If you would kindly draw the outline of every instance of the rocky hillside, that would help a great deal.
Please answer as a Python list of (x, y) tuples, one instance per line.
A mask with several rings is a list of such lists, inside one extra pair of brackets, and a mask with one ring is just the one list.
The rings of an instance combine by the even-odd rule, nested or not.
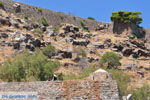
[(0, 0), (0, 1), (4, 2), (5, 7), (4, 8), (7, 12), (14, 13), (16, 15), (18, 15), (23, 18), (27, 18), (27, 17), (33, 21), (35, 22), (39, 22), (41, 23), (42, 18), (43, 18), (47, 19), (50, 25), (55, 26), (60, 25), (62, 23), (68, 23), (76, 25), (81, 27), (81, 25), (83, 21), (86, 25), (87, 26), (91, 29), (96, 30), (94, 29), (99, 29), (101, 25), (103, 25), (107, 27), (111, 30), (112, 26), (112, 24), (110, 23), (104, 23), (91, 20), (87, 19), (85, 19), (73, 16), (74, 15), (71, 15), (67, 14), (69, 15), (60, 12), (56, 12), (45, 9), (32, 6), (21, 3), (19, 3), (20, 5), (20, 10), (21, 8), (20, 12), (16, 12), (16, 8), (14, 6), (15, 2), (14, 2), (10, 0)]
[[(138, 88), (142, 87), (145, 83), (150, 84), (150, 46), (149, 42), (144, 39), (137, 39), (131, 36), (130, 34), (126, 35), (121, 35), (111, 34), (114, 33), (110, 29), (111, 24), (104, 23), (96, 24), (100, 22), (98, 22), (87, 20), (87, 25), (90, 29), (85, 30), (85, 29), (79, 27), (79, 22), (84, 19), (79, 18), (75, 21), (68, 21), (73, 20), (71, 15), (63, 15), (67, 19), (64, 21), (59, 21), (59, 17), (56, 12), (46, 10), (42, 10), (42, 13), (37, 10), (38, 8), (20, 3), (21, 7), (21, 12), (16, 13), (13, 7), (14, 2), (6, 0), (0, 0), (4, 2), (4, 9), (0, 9), (0, 62), (2, 66), (10, 59), (14, 58), (25, 50), (29, 50), (32, 55), (36, 50), (37, 48), (41, 50), (49, 45), (55, 46), (55, 51), (52, 55), (48, 55), (49, 60), (58, 60), (60, 63), (60, 68), (54, 73), (61, 73), (66, 76), (69, 75), (80, 76), (82, 70), (96, 66), (98, 70), (96, 72), (92, 71), (88, 76), (76, 80), (76, 78), (70, 78), (64, 81), (28, 82), (20, 82), (5, 83), (4, 80), (1, 80), (0, 87), (0, 91), (14, 91), (18, 92), (25, 91), (33, 91), (37, 92), (41, 99), (48, 100), (120, 100), (120, 92), (118, 87), (120, 84), (120, 82), (114, 80), (117, 72), (121, 72), (117, 76), (125, 75), (124, 74), (129, 76), (130, 80), (125, 86), (127, 85), (127, 89), (131, 87)], [(104, 70), (98, 68), (105, 68), (107, 65), (102, 65), (99, 60), (106, 52), (112, 52), (118, 55), (121, 60), (119, 66), (115, 67), (110, 65), (115, 72), (114, 76)], [(32, 20), (35, 16), (35, 20), (41, 19), (44, 15), (49, 22), (50, 26), (45, 26)], [(23, 13), (32, 14), (31, 18), (22, 18)], [(93, 25), (98, 25), (97, 29), (93, 30)], [(53, 21), (53, 18), (56, 18), (58, 22)], [(51, 13), (53, 13), (54, 17), (50, 17)], [(121, 80), (122, 83), (126, 80)], [(38, 14), (41, 13), (41, 15)]]

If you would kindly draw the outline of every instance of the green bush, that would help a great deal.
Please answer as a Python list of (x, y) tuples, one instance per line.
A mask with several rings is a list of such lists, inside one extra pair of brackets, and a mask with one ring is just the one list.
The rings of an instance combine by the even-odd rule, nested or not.
[(43, 33), (42, 29), (38, 28), (36, 28), (35, 30), (34, 28), (33, 34), (34, 32), (34, 36), (38, 37), (42, 37), (41, 36)]
[(2, 81), (9, 81), (7, 82), (15, 81), (19, 81), (17, 82), (24, 81), (43, 81), (47, 80), (52, 79), (52, 75), (55, 70), (59, 67), (59, 62), (57, 61), (48, 61), (48, 58), (45, 56), (40, 52), (32, 54), (27, 53), (29, 52), (24, 52), (24, 53), (19, 55), (5, 63), (3, 66), (0, 66), (0, 79), (4, 80)]
[(60, 28), (61, 27), (57, 26), (54, 28), (54, 32), (57, 33), (58, 33)]
[(4, 4), (1, 0), (0, 3), (0, 7), (4, 7)]
[(42, 51), (44, 55), (49, 57), (50, 58), (54, 55), (55, 51), (55, 47), (51, 45), (46, 46), (45, 49), (44, 47)]
[(44, 26), (49, 26), (48, 21), (44, 18), (43, 17), (41, 21)]
[(29, 15), (24, 15), (24, 19), (29, 20)]
[(127, 95), (128, 91), (127, 88), (130, 81), (130, 76), (129, 76), (122, 71), (120, 71), (113, 69), (104, 69), (106, 70), (110, 73), (112, 74), (114, 80), (116, 80), (120, 90), (120, 95), (123, 96)]
[(36, 8), (41, 14), (43, 10), (42, 8), (37, 8), (39, 7)]
[(150, 85), (146, 84), (144, 86), (135, 90), (130, 90), (129, 94), (130, 92), (133, 96), (133, 98), (131, 99), (136, 100), (149, 100), (150, 98)]
[(33, 32), (35, 33), (42, 34), (43, 33), (42, 29), (38, 28), (36, 28), (36, 30), (35, 28)]
[(92, 17), (88, 17), (87, 19), (92, 20), (96, 20)]
[(99, 68), (95, 66), (91, 66), (91, 67), (86, 68), (82, 70), (79, 74), (80, 75), (71, 74), (67, 75), (63, 75), (63, 80), (67, 80), (76, 79), (83, 79), (87, 77), (92, 73), (96, 71), (98, 68), (99, 70)]
[(111, 67), (117, 66), (121, 65), (120, 64), (119, 60), (122, 58), (118, 57), (120, 56), (115, 53), (111, 52), (108, 52), (106, 53), (101, 57), (100, 62), (103, 64), (107, 64), (109, 66), (113, 66)]
[(133, 23), (138, 25), (139, 24), (142, 22), (142, 17), (138, 16), (142, 13), (140, 12), (135, 12), (123, 11), (119, 11), (117, 12), (113, 12), (111, 18), (112, 21), (116, 22), (129, 23)]
[(80, 21), (80, 23), (83, 28), (87, 26), (86, 25), (85, 21)]

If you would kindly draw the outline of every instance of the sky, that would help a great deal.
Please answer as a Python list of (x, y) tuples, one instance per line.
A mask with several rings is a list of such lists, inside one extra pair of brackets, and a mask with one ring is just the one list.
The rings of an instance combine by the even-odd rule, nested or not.
[(130, 11), (137, 11), (142, 12), (143, 22), (143, 23), (139, 25), (142, 26), (146, 28), (150, 28), (150, 0), (15, 0), (13, 1), (18, 1), (24, 3), (36, 6), (49, 9), (55, 11), (59, 12), (63, 12), (67, 14), (72, 14), (76, 16), (82, 17), (83, 18), (92, 17), (99, 21), (106, 22), (112, 22), (110, 21), (110, 17), (112, 13), (112, 12), (116, 12), (121, 10)]

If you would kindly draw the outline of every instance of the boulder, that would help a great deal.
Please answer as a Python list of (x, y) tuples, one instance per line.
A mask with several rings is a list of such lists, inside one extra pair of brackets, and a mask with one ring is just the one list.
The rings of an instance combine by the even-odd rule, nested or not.
[(94, 62), (96, 62), (100, 60), (97, 58), (91, 57), (87, 57), (88, 62), (91, 62), (89, 63)]
[(37, 28), (41, 28), (40, 27), (39, 23), (32, 23), (31, 26), (32, 27), (35, 29)]
[(123, 57), (124, 56), (129, 56), (134, 53), (133, 52), (134, 49), (126, 47), (122, 50)]
[(0, 38), (8, 38), (10, 36), (8, 34), (4, 33), (0, 33)]
[(52, 26), (48, 26), (47, 28), (46, 26), (46, 30), (45, 33), (48, 34), (50, 35), (48, 36), (56, 36), (57, 34), (58, 33), (54, 32), (54, 30)]
[(11, 26), (12, 25), (9, 18), (7, 17), (0, 17), (0, 25), (6, 25)]
[(30, 43), (32, 44), (36, 47), (41, 47), (43, 45), (41, 41), (42, 40), (36, 39)]
[(114, 45), (111, 49), (115, 51), (120, 52), (122, 51), (124, 47), (122, 45), (118, 44), (114, 44)]
[(138, 47), (138, 48), (145, 49), (146, 49), (144, 42), (134, 41), (135, 40), (130, 40), (129, 42), (134, 45)]
[(57, 55), (60, 55), (64, 58), (72, 58), (72, 49), (71, 49), (67, 48), (69, 49), (57, 50)]
[(20, 43), (19, 42), (15, 42), (13, 45), (14, 50), (15, 49), (18, 49), (19, 51), (20, 47)]
[(138, 73), (136, 74), (138, 74), (142, 77), (144, 77), (144, 72), (140, 70), (136, 72)]
[(135, 64), (131, 64), (126, 66), (125, 65), (125, 69), (129, 70), (134, 69), (138, 69), (140, 67)]
[(34, 28), (29, 25), (24, 25), (23, 28), (29, 31), (33, 29)]
[(103, 43), (102, 43), (97, 42), (93, 44), (93, 47), (97, 49), (104, 49), (105, 47)]
[(108, 48), (112, 46), (111, 39), (106, 39), (104, 42), (105, 49), (106, 48)]
[(150, 67), (144, 67), (145, 70), (150, 71)]
[(79, 32), (79, 28), (75, 26), (70, 24), (71, 25), (68, 24), (64, 26), (63, 25), (63, 29), (65, 33), (69, 33), (70, 32), (74, 33)]
[(86, 46), (91, 42), (89, 40), (83, 39), (76, 39), (78, 40), (73, 40), (73, 43), (71, 44), (75, 45)]

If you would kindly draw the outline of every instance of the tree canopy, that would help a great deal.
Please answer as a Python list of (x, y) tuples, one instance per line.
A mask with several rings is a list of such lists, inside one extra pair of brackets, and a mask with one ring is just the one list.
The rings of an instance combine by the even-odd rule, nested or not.
[(141, 16), (138, 16), (142, 14), (141, 12), (137, 12), (123, 11), (119, 11), (117, 12), (113, 12), (111, 18), (111, 20), (115, 22), (115, 21), (125, 23), (133, 23), (137, 25), (143, 22), (141, 21), (143, 20)]

